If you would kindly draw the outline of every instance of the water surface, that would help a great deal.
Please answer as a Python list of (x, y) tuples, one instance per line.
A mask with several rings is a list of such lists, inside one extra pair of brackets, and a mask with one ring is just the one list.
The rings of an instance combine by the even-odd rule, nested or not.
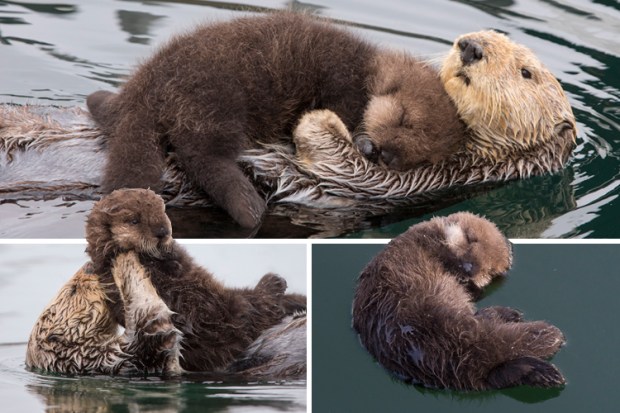
[[(560, 80), (574, 109), (579, 129), (577, 147), (568, 168), (558, 174), (509, 183), (501, 188), (470, 192), (456, 189), (448, 200), (366, 216), (350, 216), (345, 212), (301, 211), (293, 221), (276, 210), (258, 233), (242, 232), (225, 215), (213, 210), (175, 210), (181, 237), (299, 237), (320, 236), (391, 237), (432, 214), (445, 214), (459, 210), (468, 210), (490, 216), (510, 237), (571, 237), (616, 238), (620, 232), (617, 220), (620, 210), (617, 198), (619, 194), (620, 70), (620, 6), (613, 0), (581, 1), (424, 1), (408, 2), (403, 0), (369, 1), (322, 1), (302, 2), (264, 1), (225, 2), (193, 1), (118, 1), (86, 0), (75, 3), (28, 3), (0, 1), (0, 102), (82, 105), (86, 95), (97, 89), (115, 90), (133, 67), (174, 33), (188, 29), (199, 22), (220, 20), (290, 6), (311, 11), (350, 24), (365, 38), (385, 46), (404, 49), (425, 58), (432, 58), (446, 52), (454, 38), (462, 33), (491, 28), (505, 32), (513, 39), (530, 47)], [(0, 204), (0, 236), (7, 238), (28, 237), (82, 237), (82, 224), (92, 202), (67, 202), (56, 199)]]

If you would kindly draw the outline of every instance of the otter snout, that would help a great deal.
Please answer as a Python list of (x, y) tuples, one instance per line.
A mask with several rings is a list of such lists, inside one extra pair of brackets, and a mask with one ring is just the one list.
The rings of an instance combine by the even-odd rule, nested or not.
[(470, 39), (465, 38), (458, 41), (458, 47), (460, 51), (460, 57), (463, 65), (469, 65), (481, 60), (484, 56), (484, 51), (481, 45), (476, 40)]
[(168, 237), (169, 236), (171, 231), (166, 227), (162, 225), (154, 230), (154, 235), (160, 240)]
[(379, 149), (370, 138), (368, 135), (362, 133), (354, 136), (353, 138), (353, 142), (356, 148), (369, 160), (374, 163), (378, 163), (380, 154), (380, 150)]
[(396, 152), (387, 149), (383, 149), (373, 142), (371, 138), (367, 135), (362, 133), (353, 137), (353, 143), (362, 154), (370, 161), (376, 164), (381, 164), (391, 169), (400, 169), (399, 159)]

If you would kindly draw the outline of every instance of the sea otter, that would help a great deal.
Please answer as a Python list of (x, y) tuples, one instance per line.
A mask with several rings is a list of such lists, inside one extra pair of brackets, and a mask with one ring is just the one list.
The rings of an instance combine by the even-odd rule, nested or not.
[(546, 360), (555, 354), (565, 342), (561, 330), (543, 321), (524, 321), (521, 312), (510, 308), (497, 306), (476, 310), (473, 302), (493, 279), (506, 273), (512, 264), (511, 245), (491, 222), (470, 213), (458, 213), (415, 225), (394, 240), (366, 266), (359, 278), (353, 304), (353, 327), (365, 348), (391, 374), (404, 381), (432, 388), (445, 388), (459, 390), (475, 390), (496, 389), (522, 385), (549, 387), (562, 385), (565, 381), (561, 373)]
[[(306, 334), (297, 329), (305, 328), (305, 317), (289, 318), (295, 314), (305, 311), (305, 296), (285, 293), (287, 285), (283, 278), (274, 274), (265, 274), (254, 288), (236, 289), (226, 288), (206, 270), (195, 263), (171, 236), (170, 222), (165, 213), (163, 200), (152, 191), (143, 189), (116, 190), (95, 204), (86, 225), (87, 251), (92, 261), (69, 282), (40, 317), (32, 333), (28, 348), (27, 365), (33, 368), (61, 372), (94, 373), (111, 373), (138, 371), (174, 374), (183, 371), (225, 371), (229, 367), (242, 374), (238, 366), (242, 362), (258, 371), (305, 373), (305, 362), (278, 368), (274, 347), (286, 348), (272, 345), (269, 351), (251, 349), (254, 341), (270, 341), (263, 336), (287, 335), (291, 328), (298, 336)], [(125, 327), (124, 336), (115, 336), (118, 324)], [(300, 351), (295, 351), (289, 359), (299, 361)], [(112, 349), (104, 350), (110, 344)]]
[(103, 183), (105, 192), (124, 187), (139, 187), (160, 190), (166, 152), (174, 151), (180, 163), (191, 179), (242, 226), (253, 227), (258, 224), (265, 209), (265, 202), (235, 163), (242, 150), (257, 147), (258, 142), (275, 142), (290, 134), (303, 113), (315, 109), (334, 110), (350, 131), (360, 131), (359, 145), (366, 155), (393, 168), (408, 169), (425, 162), (436, 162), (464, 148), (466, 127), (457, 115), (457, 111), (443, 87), (436, 71), (405, 53), (382, 50), (350, 33), (317, 18), (289, 12), (279, 12), (261, 16), (241, 18), (227, 22), (201, 26), (191, 33), (175, 37), (137, 69), (118, 94), (102, 91), (91, 94), (86, 101), (94, 119), (109, 136), (109, 156)]

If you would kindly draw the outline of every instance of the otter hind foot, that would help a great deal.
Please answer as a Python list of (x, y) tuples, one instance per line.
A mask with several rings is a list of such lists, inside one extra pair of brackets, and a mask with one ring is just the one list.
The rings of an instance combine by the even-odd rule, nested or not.
[(525, 344), (530, 353), (542, 358), (551, 358), (565, 343), (565, 338), (561, 330), (554, 326), (544, 321), (523, 323), (519, 325), (526, 328)]
[(255, 290), (263, 293), (276, 296), (281, 295), (286, 291), (287, 287), (287, 283), (285, 279), (278, 275), (272, 273), (268, 273), (261, 278), (255, 288)]
[(537, 387), (557, 387), (565, 384), (565, 379), (558, 369), (550, 363), (536, 357), (526, 356), (506, 362), (492, 370), (487, 379), (490, 387), (498, 389), (522, 385), (527, 385)]

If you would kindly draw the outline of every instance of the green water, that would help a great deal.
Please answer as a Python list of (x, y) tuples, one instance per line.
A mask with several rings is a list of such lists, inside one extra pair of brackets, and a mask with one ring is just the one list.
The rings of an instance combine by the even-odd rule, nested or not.
[(313, 252), (313, 392), (313, 409), (317, 412), (363, 411), (372, 412), (504, 412), (615, 412), (620, 402), (617, 373), (620, 368), (618, 345), (620, 341), (617, 319), (620, 309), (617, 293), (620, 288), (616, 259), (620, 252), (620, 245), (514, 245), (514, 266), (507, 279), (477, 306), (501, 305), (520, 309), (529, 320), (547, 320), (561, 329), (565, 334), (567, 343), (552, 360), (566, 378), (568, 383), (560, 390), (543, 390), (524, 387), (498, 391), (464, 393), (425, 390), (393, 380), (362, 348), (351, 328), (351, 304), (357, 276), (366, 264), (384, 246), (380, 245), (313, 245)]
[[(454, 38), (462, 33), (491, 28), (508, 33), (513, 39), (530, 47), (560, 80), (574, 109), (579, 129), (577, 147), (569, 166), (559, 174), (510, 183), (500, 188), (471, 192), (458, 189), (442, 200), (371, 216), (347, 215), (347, 211), (302, 211), (295, 220), (279, 215), (273, 208), (263, 227), (256, 234), (240, 231), (222, 212), (204, 209), (171, 210), (178, 237), (213, 238), (255, 236), (263, 238), (304, 238), (312, 236), (392, 237), (412, 224), (433, 214), (445, 214), (458, 210), (470, 210), (490, 217), (511, 237), (544, 238), (616, 238), (620, 235), (619, 215), (620, 85), (620, 46), (618, 42), (620, 7), (615, 0), (579, 1), (455, 1), (441, 0), (331, 1), (293, 2), (260, 0), (239, 3), (200, 1), (133, 1), (86, 0), (66, 3), (0, 1), (0, 103), (33, 103), (56, 105), (83, 105), (85, 96), (96, 89), (116, 89), (135, 65), (174, 33), (185, 30), (200, 22), (227, 19), (244, 14), (291, 6), (353, 24), (355, 30), (370, 41), (386, 46), (404, 49), (422, 57), (436, 57), (446, 52)], [(0, 238), (79, 238), (83, 236), (83, 221), (93, 202), (53, 199), (42, 201), (0, 202)]]

